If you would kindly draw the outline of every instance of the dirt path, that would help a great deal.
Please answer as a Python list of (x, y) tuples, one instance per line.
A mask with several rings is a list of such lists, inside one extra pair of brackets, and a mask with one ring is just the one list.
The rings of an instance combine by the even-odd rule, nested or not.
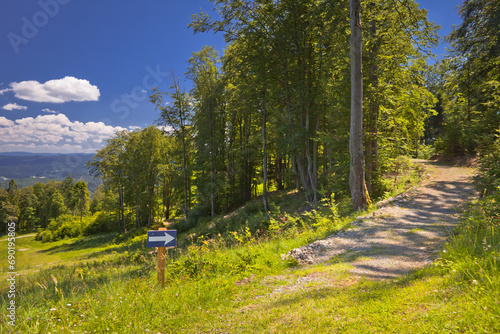
[[(17, 239), (21, 238), (32, 237), (38, 235), (35, 233), (31, 233), (33, 234), (22, 235), (14, 237)], [(8, 237), (5, 238), (0, 240), (0, 242), (3, 241), (7, 241), (8, 239)]]
[(462, 205), (475, 194), (471, 178), (473, 171), (469, 168), (447, 166), (428, 161), (418, 161), (429, 169), (433, 175), (418, 187), (385, 202), (377, 211), (357, 219), (353, 224), (353, 228), (307, 245), (293, 250), (289, 254), (301, 263), (344, 262), (352, 265), (351, 273), (359, 278), (380, 280), (394, 278), (423, 267), (432, 261), (443, 244), (448, 239), (450, 231), (458, 222)]

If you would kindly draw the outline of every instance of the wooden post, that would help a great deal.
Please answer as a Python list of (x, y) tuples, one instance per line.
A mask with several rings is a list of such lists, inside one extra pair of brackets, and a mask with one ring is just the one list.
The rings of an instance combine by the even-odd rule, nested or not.
[[(157, 247), (158, 253), (158, 268), (157, 279), (158, 283), (162, 288), (164, 287), (165, 277), (165, 269), (166, 251), (166, 247)], [(157, 230), (168, 230), (165, 228), (160, 228)]]

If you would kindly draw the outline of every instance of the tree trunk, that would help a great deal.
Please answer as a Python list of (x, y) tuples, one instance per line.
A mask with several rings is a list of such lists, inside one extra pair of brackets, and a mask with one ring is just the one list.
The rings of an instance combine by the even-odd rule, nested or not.
[(153, 215), (152, 200), (154, 193), (154, 187), (152, 187), (148, 186), (148, 221), (147, 226), (150, 227), (153, 219)]
[(215, 217), (215, 177), (216, 171), (215, 160), (216, 156), (215, 137), (216, 133), (215, 124), (215, 117), (214, 106), (212, 103), (212, 97), (209, 97), (210, 100), (209, 105), (209, 111), (208, 115), (209, 119), (209, 124), (210, 148), (211, 146), (210, 153), (211, 164), (210, 167), (210, 197), (211, 213), (211, 217)]
[(135, 195), (136, 199), (136, 227), (139, 228), (140, 228), (141, 223), (140, 220), (140, 204), (139, 197), (140, 199), (140, 194), (138, 188), (139, 190), (139, 186), (140, 185), (136, 184), (136, 191)]
[(350, 153), (350, 170), (349, 181), (353, 207), (356, 211), (368, 208), (369, 198), (367, 191), (365, 181), (364, 159), (363, 148), (363, 95), (362, 54), (362, 30), (360, 13), (361, 9), (361, 4), (360, 0), (350, 0), (350, 18), (351, 30), (350, 47), (351, 69), (351, 116), (349, 149)]
[[(369, 193), (373, 193), (373, 183), (378, 173), (378, 126), (379, 110), (380, 110), (377, 97), (379, 84), (378, 73), (377, 54), (378, 56), (378, 43), (375, 41), (376, 37), (377, 28), (375, 20), (372, 18), (370, 30), (370, 35), (373, 45), (370, 51), (370, 59), (371, 63), (370, 72), (370, 77), (371, 89), (368, 122), (369, 120), (369, 130), (366, 142), (366, 179), (367, 189)], [(375, 4), (371, 2), (372, 11), (374, 10)]]
[(265, 212), (268, 212), (267, 189), (267, 158), (266, 137), (267, 115), (267, 85), (268, 84), (264, 83), (264, 95), (262, 115), (262, 131), (263, 165), (263, 190), (262, 197), (264, 209)]
[(182, 139), (182, 145), (183, 163), (184, 193), (184, 204), (183, 211), (184, 209), (185, 218), (187, 221), (188, 215), (188, 182), (187, 178), (186, 161), (186, 150), (185, 137), (185, 133), (184, 126), (182, 126), (182, 135), (181, 133)]
[(283, 180), (284, 170), (283, 158), (281, 157), (277, 157), (276, 160), (276, 177), (277, 189), (279, 190), (283, 190), (284, 188)]
[[(126, 230), (124, 212), (123, 193), (123, 189), (121, 183), (119, 183), (118, 186), (118, 190), (119, 200), (118, 198), (119, 204), (119, 209), (118, 228), (119, 232), (125, 232)], [(122, 227), (123, 225), (123, 229), (122, 231)]]
[(80, 222), (84, 221), (83, 220), (83, 211), (84, 199), (82, 195), (80, 198)]

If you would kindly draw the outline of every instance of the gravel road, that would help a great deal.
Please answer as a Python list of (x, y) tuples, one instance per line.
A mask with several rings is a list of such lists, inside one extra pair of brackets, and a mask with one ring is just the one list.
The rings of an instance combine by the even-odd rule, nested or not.
[(359, 278), (378, 280), (395, 278), (421, 268), (433, 261), (448, 238), (453, 227), (457, 224), (466, 202), (476, 195), (471, 177), (473, 172), (471, 168), (446, 166), (435, 162), (418, 160), (417, 162), (427, 167), (431, 174), (422, 184), (406, 193), (380, 203), (378, 210), (357, 219), (349, 230), (332, 235), (326, 238), (288, 252), (302, 264), (324, 263), (329, 261), (349, 263), (352, 267), (351, 274)]

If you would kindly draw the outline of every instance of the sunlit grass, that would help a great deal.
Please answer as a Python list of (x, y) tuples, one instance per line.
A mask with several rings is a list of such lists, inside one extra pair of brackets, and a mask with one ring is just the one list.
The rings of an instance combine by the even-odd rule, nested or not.
[[(16, 273), (25, 274), (42, 269), (51, 267), (55, 265), (63, 265), (74, 264), (91, 260), (98, 258), (101, 260), (116, 256), (112, 251), (119, 248), (123, 252), (123, 246), (112, 243), (115, 234), (105, 234), (83, 238), (64, 239), (49, 243), (45, 243), (35, 240), (35, 236), (16, 238)], [(2, 272), (7, 272), (8, 267), (7, 258), (7, 244), (3, 237), (0, 241), (0, 267)], [(131, 248), (138, 248), (136, 246)]]
[[(102, 236), (90, 239), (66, 240), (45, 244), (35, 242), (29, 238), (19, 239), (18, 247), (32, 247), (41, 253), (39, 260), (57, 259), (65, 262), (61, 265), (19, 276), (16, 281), (20, 288), (16, 299), (19, 303), (16, 330), (21, 333), (75, 332), (120, 333), (202, 333), (206, 332), (249, 333), (487, 333), (500, 332), (500, 274), (498, 268), (499, 241), (498, 204), (490, 199), (475, 204), (464, 219), (460, 227), (435, 264), (419, 272), (390, 281), (368, 281), (350, 274), (351, 262), (362, 254), (344, 254), (324, 264), (298, 266), (293, 260), (280, 256), (292, 249), (349, 226), (356, 214), (348, 214), (348, 205), (338, 204), (337, 213), (345, 206), (347, 215), (342, 219), (327, 207), (298, 215), (279, 213), (269, 225), (266, 233), (250, 234), (244, 221), (253, 217), (243, 210), (239, 214), (244, 223), (231, 233), (210, 238), (203, 234), (207, 227), (192, 232), (198, 235), (189, 246), (168, 251), (166, 285), (163, 290), (156, 283), (155, 254), (144, 248), (138, 239), (132, 242), (125, 237)], [(7, 307), (6, 289), (1, 285), (1, 308)], [(6, 323), (1, 322), (0, 333), (12, 330)], [(76, 264), (70, 263), (72, 255)]]

